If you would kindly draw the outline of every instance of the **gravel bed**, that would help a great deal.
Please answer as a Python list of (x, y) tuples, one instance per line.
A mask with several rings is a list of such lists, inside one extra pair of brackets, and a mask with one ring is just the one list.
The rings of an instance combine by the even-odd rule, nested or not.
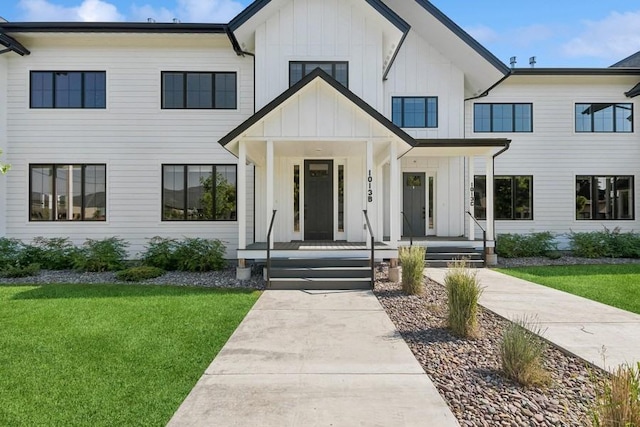
[[(264, 283), (261, 275), (253, 274), (249, 280), (241, 281), (236, 279), (236, 269), (234, 267), (218, 271), (198, 273), (173, 271), (167, 272), (162, 276), (140, 282), (141, 284), (158, 285), (191, 286), (218, 288), (243, 288), (264, 289)], [(0, 284), (38, 284), (61, 283), (78, 283), (101, 284), (109, 283), (130, 284), (130, 282), (119, 281), (114, 272), (90, 273), (71, 270), (56, 271), (48, 270), (42, 270), (38, 275), (24, 278), (0, 278)]]
[(447, 294), (443, 286), (426, 278), (426, 292), (420, 296), (407, 296), (402, 293), (400, 284), (387, 281), (387, 266), (381, 266), (378, 270), (375, 293), (384, 308), (424, 369), (434, 383), (462, 426), (572, 426), (581, 427), (590, 425), (590, 410), (595, 398), (595, 381), (603, 381), (606, 374), (598, 369), (587, 365), (581, 359), (567, 355), (554, 346), (549, 346), (545, 354), (545, 365), (552, 377), (552, 384), (546, 388), (523, 388), (500, 374), (498, 346), (502, 332), (508, 321), (485, 309), (480, 310), (481, 337), (474, 340), (458, 339), (446, 329)]
[(569, 256), (567, 255), (557, 259), (553, 259), (545, 257), (511, 258), (498, 257), (498, 267), (519, 267), (536, 266), (559, 265), (581, 265), (604, 264), (636, 264), (640, 263), (640, 259), (630, 258), (582, 258)]

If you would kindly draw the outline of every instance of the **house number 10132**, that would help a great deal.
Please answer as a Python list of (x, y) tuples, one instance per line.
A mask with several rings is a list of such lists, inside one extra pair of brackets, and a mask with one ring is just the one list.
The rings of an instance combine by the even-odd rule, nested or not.
[(373, 202), (373, 193), (372, 184), (373, 180), (371, 170), (369, 170), (368, 173), (367, 182), (368, 188), (367, 192), (368, 196), (368, 202), (371, 203)]

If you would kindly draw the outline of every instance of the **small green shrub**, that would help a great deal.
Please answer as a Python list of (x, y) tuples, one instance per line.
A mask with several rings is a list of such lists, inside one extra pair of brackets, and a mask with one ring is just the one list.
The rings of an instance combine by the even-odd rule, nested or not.
[(224, 268), (226, 264), (224, 257), (226, 247), (222, 242), (216, 239), (190, 238), (186, 238), (178, 243), (174, 254), (176, 261), (176, 268), (181, 271), (203, 272), (213, 270), (220, 270)]
[(24, 249), (24, 245), (21, 241), (17, 239), (1, 237), (0, 240), (0, 271), (10, 266), (16, 266), (20, 261), (21, 257), (21, 253)]
[(541, 233), (523, 234), (501, 234), (497, 236), (496, 245), (496, 253), (500, 256), (507, 258), (524, 257), (542, 256), (556, 249), (553, 242), (554, 238), (553, 234), (549, 232), (539, 232)]
[(482, 288), (479, 283), (476, 274), (469, 269), (465, 260), (460, 260), (450, 265), (444, 280), (448, 296), (448, 325), (454, 335), (467, 338), (476, 338), (479, 334), (478, 317), (478, 301), (482, 292)]
[(534, 322), (525, 317), (513, 321), (505, 328), (500, 345), (500, 354), (502, 369), (507, 377), (524, 386), (546, 386), (550, 381), (550, 374), (544, 369), (543, 361), (546, 344), (540, 337), (544, 331)]
[(640, 258), (640, 234), (631, 232), (622, 233), (618, 227), (611, 230), (605, 227), (603, 231), (585, 232), (571, 232), (569, 235), (571, 249), (574, 255), (579, 257), (590, 258), (610, 257), (615, 258), (623, 257), (626, 258)]
[(116, 273), (117, 279), (122, 281), (137, 282), (158, 277), (162, 276), (165, 272), (163, 269), (155, 267), (149, 266), (139, 266), (135, 267), (131, 267)]
[(25, 266), (15, 265), (10, 265), (4, 269), (0, 273), (0, 277), (13, 278), (21, 278), (25, 277), (34, 276), (38, 274), (40, 270), (40, 266), (37, 264), (30, 264)]
[(176, 257), (176, 250), (178, 246), (178, 242), (174, 239), (156, 236), (150, 239), (150, 240), (141, 256), (142, 262), (146, 265), (160, 268), (164, 270), (176, 270), (177, 268), (178, 261)]
[(31, 244), (27, 245), (21, 254), (21, 263), (25, 264), (38, 263), (43, 269), (52, 270), (63, 270), (72, 268), (77, 249), (68, 238), (52, 238), (36, 237)]
[(554, 260), (562, 258), (562, 254), (561, 252), (556, 250), (553, 250), (548, 252), (544, 255), (548, 258)]
[(87, 239), (83, 245), (76, 253), (73, 264), (76, 269), (93, 272), (112, 271), (120, 270), (124, 268), (127, 252), (126, 250), (128, 243), (122, 239), (114, 237), (99, 240)]
[(605, 384), (603, 389), (597, 391), (595, 409), (593, 413), (593, 423), (595, 427), (640, 427), (640, 361), (635, 368), (628, 365), (621, 365), (612, 373), (609, 379)]
[(402, 286), (403, 292), (410, 295), (421, 294), (423, 291), (423, 274), (425, 266), (425, 258), (426, 248), (421, 246), (411, 246), (407, 247), (399, 247), (399, 257), (402, 268)]

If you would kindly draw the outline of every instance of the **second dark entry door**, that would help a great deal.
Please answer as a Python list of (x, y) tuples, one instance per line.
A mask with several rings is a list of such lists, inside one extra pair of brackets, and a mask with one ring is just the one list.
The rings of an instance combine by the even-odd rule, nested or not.
[(305, 160), (304, 195), (304, 240), (333, 240), (333, 160)]
[(403, 229), (403, 236), (409, 236), (412, 230), (414, 237), (425, 237), (426, 202), (425, 173), (403, 173), (404, 186), (403, 199), (403, 211), (410, 224), (411, 231), (405, 219)]

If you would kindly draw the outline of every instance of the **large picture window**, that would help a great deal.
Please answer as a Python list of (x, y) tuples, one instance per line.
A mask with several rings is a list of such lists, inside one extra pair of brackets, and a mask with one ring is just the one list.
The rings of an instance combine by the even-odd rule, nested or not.
[(31, 71), (30, 76), (30, 108), (73, 108), (102, 109), (106, 108), (106, 72), (102, 71)]
[(577, 220), (634, 220), (634, 180), (633, 176), (576, 176), (576, 198), (575, 202), (576, 216)]
[(163, 203), (162, 219), (172, 221), (231, 221), (236, 220), (236, 186), (237, 180), (236, 165), (162, 165), (163, 181)]
[(533, 132), (532, 103), (476, 103), (474, 106), (474, 132)]
[(633, 104), (629, 103), (578, 103), (575, 108), (575, 128), (576, 132), (633, 132)]
[(289, 85), (292, 86), (318, 67), (330, 75), (340, 83), (346, 87), (348, 87), (348, 62), (344, 61), (337, 62), (315, 61), (310, 62), (302, 61), (293, 61), (289, 63)]
[(30, 221), (106, 221), (106, 165), (102, 164), (35, 164), (30, 166)]
[(406, 128), (434, 128), (438, 126), (438, 103), (437, 97), (392, 97), (392, 120), (395, 125)]
[(237, 77), (235, 72), (162, 72), (162, 109), (237, 109), (237, 94), (236, 81)]
[[(533, 220), (533, 176), (494, 176), (494, 218), (497, 220)], [(475, 217), (479, 219), (486, 219), (486, 176), (482, 175), (476, 175), (474, 181), (474, 205)]]

